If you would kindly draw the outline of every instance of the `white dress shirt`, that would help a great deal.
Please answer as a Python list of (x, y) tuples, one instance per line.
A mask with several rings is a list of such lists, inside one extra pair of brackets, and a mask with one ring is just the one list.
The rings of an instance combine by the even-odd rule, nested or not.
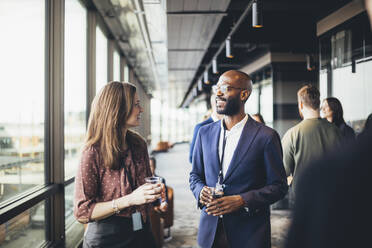
[[(248, 119), (248, 115), (246, 115), (241, 121), (233, 126), (230, 130), (226, 130), (226, 135), (225, 133), (226, 139), (224, 158), (222, 164), (222, 169), (223, 175), (225, 178), (226, 173), (231, 162), (233, 156), (238, 144), (240, 138), (244, 127)], [(221, 121), (221, 129), (219, 143), (219, 158), (221, 162), (221, 160), (223, 147), (224, 131), (223, 121)]]

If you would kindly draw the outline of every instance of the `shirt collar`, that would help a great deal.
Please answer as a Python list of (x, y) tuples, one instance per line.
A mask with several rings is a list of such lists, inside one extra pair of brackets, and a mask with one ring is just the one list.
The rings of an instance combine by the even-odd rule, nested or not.
[[(232, 127), (231, 130), (226, 130), (226, 133), (237, 132), (237, 131), (242, 130), (246, 123), (248, 119), (248, 115), (244, 115), (246, 116), (239, 122)], [(222, 118), (221, 123), (221, 130), (225, 129), (224, 128), (223, 123), (224, 123)]]

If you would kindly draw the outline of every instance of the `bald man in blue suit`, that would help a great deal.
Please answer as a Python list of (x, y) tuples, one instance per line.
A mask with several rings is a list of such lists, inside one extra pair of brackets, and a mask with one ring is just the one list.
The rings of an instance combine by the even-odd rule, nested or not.
[[(251, 78), (243, 72), (231, 70), (223, 73), (214, 89), (216, 95), (217, 113), (225, 115), (223, 120), (212, 123), (200, 128), (193, 154), (192, 169), (190, 173), (190, 187), (198, 202), (198, 206), (202, 209), (198, 234), (198, 244), (204, 248), (217, 248), (221, 247), (242, 248), (271, 248), (270, 209), (270, 205), (284, 197), (288, 189), (282, 158), (282, 150), (279, 136), (275, 130), (257, 122), (244, 113), (244, 105), (252, 90)], [(224, 196), (217, 199), (213, 199), (211, 188), (215, 186), (217, 182), (223, 186)]]

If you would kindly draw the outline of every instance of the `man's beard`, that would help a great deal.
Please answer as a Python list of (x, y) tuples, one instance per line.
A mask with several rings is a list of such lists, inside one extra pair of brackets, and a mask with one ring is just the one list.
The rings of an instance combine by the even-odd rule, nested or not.
[(217, 113), (229, 116), (232, 116), (238, 114), (240, 110), (240, 105), (241, 103), (240, 96), (239, 94), (235, 97), (231, 97), (226, 99), (218, 97), (216, 97), (216, 101), (219, 100), (225, 101), (225, 105), (223, 109), (217, 107)]

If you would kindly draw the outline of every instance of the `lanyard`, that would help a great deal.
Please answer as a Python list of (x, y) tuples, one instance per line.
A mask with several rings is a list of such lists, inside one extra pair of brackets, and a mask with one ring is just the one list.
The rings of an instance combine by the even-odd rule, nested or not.
[(132, 176), (130, 171), (127, 167), (126, 162), (125, 164), (126, 158), (128, 155), (127, 153), (127, 156), (122, 156), (122, 158), (124, 161), (124, 166), (123, 164), (124, 172), (127, 176), (128, 177), (128, 181), (131, 187), (131, 190), (134, 191), (135, 189), (135, 183)]
[(223, 140), (222, 151), (221, 160), (219, 162), (219, 167), (220, 169), (218, 177), (218, 182), (221, 186), (224, 178), (223, 177), (223, 169), (222, 167), (225, 153), (226, 139), (226, 129), (223, 123), (224, 132), (223, 130)]

